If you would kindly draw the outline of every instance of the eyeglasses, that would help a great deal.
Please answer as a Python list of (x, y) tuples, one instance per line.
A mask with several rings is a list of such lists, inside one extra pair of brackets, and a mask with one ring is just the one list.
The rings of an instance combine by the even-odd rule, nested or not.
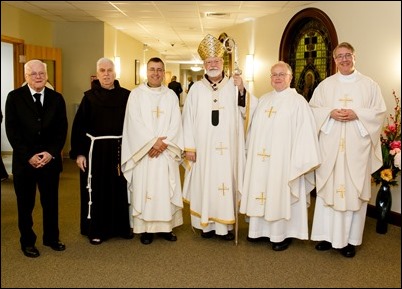
[(219, 59), (215, 60), (205, 61), (205, 64), (209, 66), (210, 65), (217, 65), (221, 63), (221, 59)]
[(36, 72), (33, 72), (27, 75), (31, 76), (29, 77), (36, 78), (38, 75), (41, 79), (42, 78), (47, 74), (44, 72), (38, 72), (40, 73)]
[(278, 77), (280, 78), (284, 78), (288, 75), (291, 75), (288, 73), (284, 73), (280, 72), (282, 73), (273, 73), (269, 76), (272, 78)]
[(160, 68), (157, 69), (153, 68), (149, 68), (148, 71), (152, 73), (156, 73), (154, 72), (159, 73), (163, 73), (164, 70)]
[(335, 56), (335, 59), (340, 60), (344, 59), (343, 58), (347, 59), (347, 60), (352, 58), (353, 56), (353, 54), (349, 53), (345, 53), (347, 54), (339, 54)]

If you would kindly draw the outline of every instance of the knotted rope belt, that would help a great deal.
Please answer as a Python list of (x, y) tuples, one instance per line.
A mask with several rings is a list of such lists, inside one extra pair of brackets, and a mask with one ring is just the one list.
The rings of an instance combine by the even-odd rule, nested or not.
[(123, 137), (121, 136), (101, 136), (95, 137), (87, 133), (86, 135), (91, 139), (91, 143), (88, 158), (89, 158), (88, 169), (87, 187), (89, 195), (88, 210), (88, 214), (87, 218), (91, 220), (91, 215), (92, 195), (92, 189), (91, 185), (92, 175), (92, 159), (93, 147), (95, 140), (106, 139), (120, 139)]

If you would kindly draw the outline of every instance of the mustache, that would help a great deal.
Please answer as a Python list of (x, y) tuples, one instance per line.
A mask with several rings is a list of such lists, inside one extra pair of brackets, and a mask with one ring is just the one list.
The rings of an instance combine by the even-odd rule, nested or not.
[(208, 69), (206, 72), (206, 74), (212, 76), (216, 76), (220, 74), (222, 70), (220, 69), (214, 68), (210, 68), (212, 69)]

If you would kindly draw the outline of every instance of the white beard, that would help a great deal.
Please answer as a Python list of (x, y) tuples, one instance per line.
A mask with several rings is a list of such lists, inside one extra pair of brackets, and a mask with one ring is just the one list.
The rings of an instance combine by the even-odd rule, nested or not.
[(221, 70), (217, 70), (213, 69), (215, 70), (207, 70), (206, 74), (210, 77), (214, 78), (215, 77), (219, 76), (222, 72)]

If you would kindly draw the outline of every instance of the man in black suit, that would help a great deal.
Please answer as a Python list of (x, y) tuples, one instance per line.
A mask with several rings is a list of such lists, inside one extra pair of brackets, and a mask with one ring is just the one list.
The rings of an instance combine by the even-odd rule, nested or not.
[(177, 78), (176, 76), (172, 76), (171, 81), (168, 85), (168, 88), (172, 89), (175, 92), (179, 99), (179, 103), (180, 101), (180, 95), (183, 91), (182, 87), (180, 82), (177, 82)]
[(62, 150), (66, 140), (68, 123), (66, 113), (66, 105), (62, 95), (54, 90), (45, 87), (48, 78), (46, 64), (39, 60), (30, 60), (24, 66), (25, 79), (27, 84), (10, 92), (7, 97), (5, 111), (5, 124), (7, 136), (13, 149), (12, 168), (14, 187), (17, 199), (18, 215), (18, 224), (20, 232), (20, 242), (23, 253), (28, 257), (37, 258), (40, 254), (35, 245), (37, 236), (33, 230), (33, 220), (32, 213), (35, 205), (36, 187), (38, 187), (40, 194), (40, 200), (43, 211), (43, 244), (57, 251), (65, 251), (65, 244), (59, 240), (58, 211), (58, 199), (59, 179), (62, 168)]

